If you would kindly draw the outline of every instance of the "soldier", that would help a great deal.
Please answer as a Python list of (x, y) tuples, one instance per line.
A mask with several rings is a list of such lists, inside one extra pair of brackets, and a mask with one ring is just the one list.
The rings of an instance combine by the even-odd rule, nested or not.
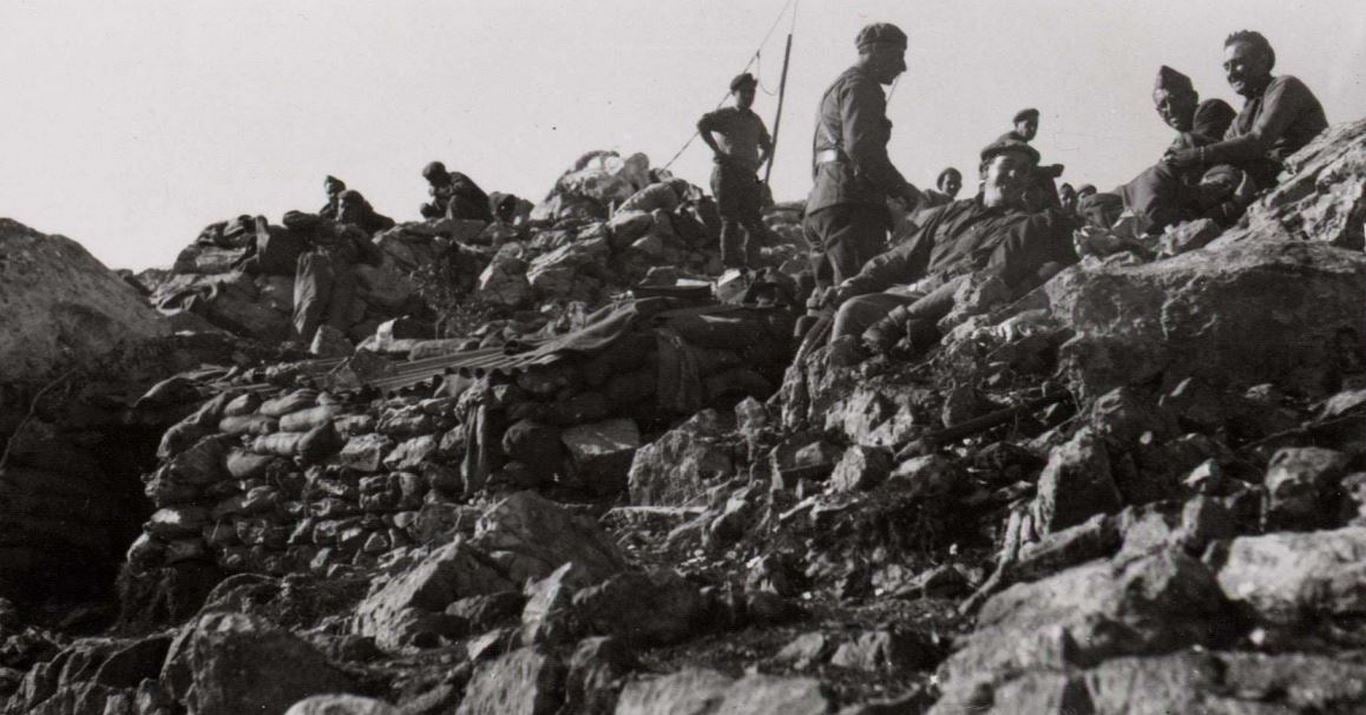
[(704, 142), (713, 150), (715, 165), (710, 182), (722, 220), (720, 241), (722, 262), (727, 267), (753, 267), (768, 231), (762, 219), (763, 186), (757, 175), (758, 170), (771, 156), (772, 142), (762, 120), (751, 108), (755, 98), (757, 81), (750, 73), (744, 73), (734, 78), (729, 85), (735, 104), (706, 114), (698, 121), (697, 129)]
[(1000, 136), (996, 141), (1003, 141), (1012, 140), (1025, 143), (1029, 143), (1037, 136), (1040, 114), (1036, 108), (1028, 108), (1017, 112), (1012, 121), (1014, 128), (1010, 131)]
[(886, 204), (888, 197), (904, 199), (912, 211), (922, 202), (921, 192), (908, 182), (889, 160), (886, 148), (892, 125), (885, 115), (886, 102), (881, 85), (890, 85), (905, 69), (906, 35), (893, 24), (879, 23), (862, 28), (855, 41), (860, 56), (856, 64), (839, 75), (824, 93), (819, 105), (813, 148), (814, 185), (807, 201), (804, 230), (812, 248), (812, 267), (819, 287), (826, 288), (856, 274), (862, 265), (883, 250), (891, 219)]
[(340, 206), (340, 194), (347, 188), (345, 182), (336, 177), (329, 175), (324, 179), (324, 187), (327, 198), (327, 203), (319, 210), (318, 215), (330, 218), (335, 218), (338, 214)]
[[(1189, 77), (1165, 65), (1159, 69), (1152, 97), (1156, 111), (1169, 126), (1178, 132), (1168, 150), (1168, 154), (1186, 149), (1193, 149), (1215, 143), (1224, 135), (1234, 117), (1234, 110), (1218, 98), (1201, 101)], [(1181, 170), (1164, 160), (1149, 168), (1117, 190), (1127, 208), (1142, 218), (1149, 233), (1160, 233), (1169, 225), (1194, 217), (1199, 213), (1199, 192), (1196, 188), (1206, 167), (1193, 166)]]
[(423, 204), (420, 210), (423, 217), (428, 219), (445, 218), (479, 220), (491, 223), (493, 218), (488, 196), (482, 189), (465, 175), (458, 172), (448, 172), (441, 161), (433, 161), (424, 168), (422, 174), (429, 184), (429, 192), (432, 198), (430, 203)]
[(839, 284), (834, 297), (840, 308), (834, 319), (833, 336), (860, 335), (871, 350), (884, 351), (904, 336), (921, 348), (938, 339), (935, 322), (953, 309), (956, 289), (972, 275), (996, 277), (1009, 297), (1018, 297), (1039, 284), (1061, 267), (1078, 261), (1070, 239), (1078, 220), (1054, 208), (1033, 214), (1024, 208), (1025, 195), (1033, 183), (1038, 153), (1026, 143), (1006, 138), (987, 146), (981, 154), (982, 193), (929, 211), (923, 225), (902, 245), (868, 262), (858, 274)]
[(1320, 100), (1298, 79), (1289, 75), (1272, 76), (1276, 55), (1268, 40), (1258, 32), (1245, 30), (1233, 33), (1226, 38), (1224, 69), (1231, 87), (1245, 99), (1244, 107), (1231, 124), (1221, 141), (1200, 147), (1169, 150), (1166, 161), (1179, 170), (1228, 163), (1248, 173), (1259, 189), (1273, 186), (1287, 157), (1304, 146), (1328, 126)]
[(936, 189), (924, 191), (924, 202), (919, 208), (924, 209), (949, 203), (955, 199), (962, 186), (962, 175), (955, 167), (948, 167), (941, 171), (936, 180)]
[(359, 191), (347, 189), (340, 192), (338, 196), (338, 207), (335, 213), (329, 217), (340, 223), (353, 225), (371, 234), (386, 230), (395, 226), (395, 221), (391, 218), (377, 213)]

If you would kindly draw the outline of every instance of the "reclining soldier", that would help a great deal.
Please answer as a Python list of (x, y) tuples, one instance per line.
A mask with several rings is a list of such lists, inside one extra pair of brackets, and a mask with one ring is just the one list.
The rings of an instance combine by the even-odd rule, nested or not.
[(886, 352), (905, 336), (913, 352), (920, 352), (940, 337), (935, 323), (953, 309), (955, 291), (971, 276), (998, 278), (1011, 299), (1039, 285), (1062, 267), (1078, 261), (1070, 238), (1078, 220), (1057, 208), (1030, 214), (1023, 205), (1026, 190), (1036, 181), (1037, 151), (1025, 143), (1005, 137), (981, 151), (982, 192), (973, 198), (957, 201), (927, 212), (923, 225), (900, 246), (867, 262), (859, 273), (836, 287), (834, 300), (839, 306), (834, 322), (832, 337), (861, 336), (866, 347), (875, 352)]

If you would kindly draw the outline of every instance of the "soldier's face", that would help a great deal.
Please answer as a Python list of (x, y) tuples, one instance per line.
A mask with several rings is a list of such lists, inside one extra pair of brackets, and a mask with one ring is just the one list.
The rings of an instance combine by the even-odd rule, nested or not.
[(1027, 141), (1031, 140), (1036, 136), (1038, 127), (1038, 118), (1031, 117), (1015, 123), (1016, 132), (1022, 136)]
[(755, 87), (746, 85), (741, 87), (733, 92), (735, 99), (736, 106), (743, 109), (749, 109), (755, 101), (756, 91)]
[(993, 157), (986, 167), (983, 185), (985, 203), (990, 206), (1011, 205), (1021, 205), (1025, 191), (1029, 184), (1033, 165), (1032, 159), (1022, 151), (1008, 151)]
[(1270, 77), (1270, 59), (1248, 42), (1238, 41), (1226, 46), (1223, 68), (1231, 88), (1240, 95), (1247, 96), (1259, 89)]
[(880, 44), (872, 46), (870, 68), (878, 82), (885, 85), (889, 85), (902, 73), (907, 69), (904, 56), (905, 50), (897, 45)]
[(961, 189), (962, 179), (960, 175), (956, 172), (948, 172), (943, 178), (940, 183), (940, 190), (951, 198), (955, 197)]
[(1194, 93), (1156, 89), (1153, 94), (1154, 105), (1158, 113), (1169, 126), (1180, 132), (1189, 131), (1193, 124), (1193, 119), (1197, 103)]

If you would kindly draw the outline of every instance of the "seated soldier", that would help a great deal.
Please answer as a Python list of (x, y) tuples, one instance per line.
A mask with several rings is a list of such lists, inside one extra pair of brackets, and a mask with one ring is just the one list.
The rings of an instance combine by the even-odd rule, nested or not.
[(947, 204), (954, 200), (961, 189), (962, 183), (962, 175), (955, 167), (948, 167), (941, 171), (936, 180), (936, 188), (924, 191), (924, 199), (917, 209), (921, 210)]
[(324, 187), (327, 198), (327, 203), (318, 211), (318, 215), (328, 217), (335, 217), (340, 207), (340, 194), (347, 188), (345, 182), (334, 176), (328, 175), (324, 181)]
[(1027, 189), (1034, 183), (1038, 153), (1026, 144), (1009, 138), (989, 144), (981, 153), (982, 192), (972, 199), (960, 200), (928, 212), (924, 225), (898, 248), (870, 260), (858, 274), (839, 285), (833, 298), (840, 306), (834, 321), (833, 336), (862, 335), (870, 348), (881, 351), (897, 341), (902, 331), (921, 347), (939, 338), (935, 323), (952, 309), (956, 290), (963, 279), (977, 273), (997, 277), (1012, 295), (1018, 296), (1041, 283), (1060, 267), (1077, 261), (1070, 238), (1077, 221), (1056, 208), (1030, 214), (1022, 206)]
[(298, 256), (295, 275), (292, 324), (299, 339), (306, 343), (311, 342), (320, 325), (326, 324), (343, 331), (351, 325), (356, 286), (354, 267), (356, 263), (379, 264), (383, 257), (365, 231), (354, 225), (305, 216), (299, 218), (308, 220), (292, 222), (306, 239), (307, 249)]
[[(1116, 190), (1126, 208), (1134, 212), (1146, 226), (1147, 233), (1160, 233), (1169, 225), (1194, 218), (1201, 213), (1198, 186), (1205, 167), (1178, 168), (1164, 160), (1147, 169), (1134, 179)], [(1233, 109), (1220, 99), (1209, 99), (1201, 103), (1189, 77), (1165, 65), (1160, 68), (1153, 92), (1153, 102), (1158, 113), (1168, 125), (1178, 132), (1167, 153), (1206, 146), (1215, 142), (1224, 135), (1234, 116)]]
[(1064, 182), (1058, 186), (1058, 195), (1061, 208), (1066, 211), (1072, 213), (1077, 213), (1078, 202), (1076, 189), (1069, 182)]
[(1224, 69), (1231, 87), (1245, 99), (1245, 104), (1220, 141), (1202, 146), (1169, 150), (1167, 160), (1175, 168), (1183, 170), (1229, 164), (1246, 172), (1259, 190), (1273, 186), (1286, 158), (1307, 144), (1328, 126), (1322, 106), (1312, 92), (1297, 78), (1288, 75), (1272, 76), (1271, 71), (1275, 63), (1274, 51), (1265, 37), (1258, 32), (1245, 30), (1233, 33), (1226, 38)]
[(335, 214), (327, 217), (341, 223), (355, 226), (372, 235), (396, 226), (395, 221), (391, 218), (377, 213), (358, 191), (347, 189), (340, 192), (338, 199), (338, 208)]
[(476, 184), (465, 175), (459, 172), (448, 172), (442, 162), (436, 161), (430, 163), (424, 168), (422, 175), (429, 183), (429, 192), (433, 201), (422, 205), (420, 211), (422, 216), (427, 219), (445, 218), (475, 220), (490, 222), (493, 218), (487, 194)]

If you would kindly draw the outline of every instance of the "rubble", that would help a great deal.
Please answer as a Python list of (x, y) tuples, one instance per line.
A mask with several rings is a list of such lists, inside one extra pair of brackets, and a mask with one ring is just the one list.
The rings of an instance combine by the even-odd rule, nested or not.
[[(195, 328), (229, 357), (161, 345), (131, 362), (159, 373), (110, 414), (146, 424), (138, 459), (102, 464), (85, 429), (110, 430), (81, 400), (22, 429), (4, 469), (7, 568), (54, 561), (36, 542), (70, 543), (87, 563), (127, 544), (119, 616), (64, 611), (60, 622), (29, 602), (0, 602), (0, 700), (6, 712), (760, 712), (1112, 712), (1142, 704), (1157, 711), (1356, 711), (1366, 707), (1359, 598), (1366, 503), (1366, 368), (1361, 341), (1366, 269), (1347, 213), (1359, 212), (1361, 123), (1338, 126), (1289, 162), (1298, 173), (1256, 203), (1242, 226), (1176, 225), (1161, 242), (1086, 260), (1009, 306), (981, 287), (942, 324), (942, 341), (918, 360), (862, 355), (852, 343), (795, 345), (800, 206), (778, 205), (766, 218), (785, 245), (763, 247), (768, 272), (720, 275), (709, 199), (637, 156), (588, 153), (521, 222), (489, 224), (441, 219), (401, 224), (370, 237), (384, 258), (356, 271), (363, 286), (346, 326), (323, 334), (317, 353), (250, 354), (222, 330), (259, 335), (293, 331), (290, 244), (308, 220), (237, 219), (211, 227), (160, 286), (197, 295), (185, 309), (218, 329)], [(158, 338), (183, 347), (190, 334)]]

